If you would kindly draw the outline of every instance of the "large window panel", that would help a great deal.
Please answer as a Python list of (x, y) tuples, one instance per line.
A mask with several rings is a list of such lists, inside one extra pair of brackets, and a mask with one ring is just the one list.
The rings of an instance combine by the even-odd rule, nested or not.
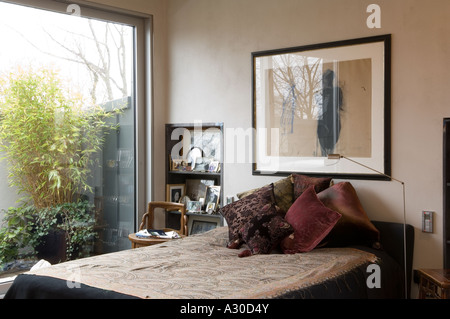
[[(111, 114), (107, 121), (114, 129), (107, 129), (101, 148), (93, 158), (98, 162), (90, 167), (91, 172), (88, 178), (89, 187), (81, 195), (95, 205), (95, 229), (98, 236), (90, 249), (92, 254), (98, 254), (130, 248), (128, 234), (135, 231), (137, 222), (137, 212), (145, 210), (147, 189), (145, 178), (148, 174), (145, 169), (146, 157), (149, 153), (145, 142), (149, 135), (148, 122), (151, 105), (150, 75), (151, 71), (151, 17), (100, 6), (91, 7), (72, 3), (48, 1), (14, 1), (14, 3), (0, 1), (0, 33), (5, 44), (0, 49), (0, 71), (3, 75), (12, 70), (33, 70), (41, 68), (51, 69), (59, 76), (72, 93), (80, 95), (88, 102), (84, 107), (88, 110), (93, 105), (98, 105)], [(0, 209), (5, 210), (12, 205), (6, 198), (17, 199), (16, 188), (10, 188), (5, 182), (0, 191), (10, 193), (4, 200), (0, 199)], [(0, 165), (1, 176), (7, 176), (8, 165)]]

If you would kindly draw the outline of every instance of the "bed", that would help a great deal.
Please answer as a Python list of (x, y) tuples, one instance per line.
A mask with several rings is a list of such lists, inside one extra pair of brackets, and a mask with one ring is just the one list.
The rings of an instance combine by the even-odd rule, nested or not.
[[(233, 247), (233, 223), (228, 219), (228, 226), (220, 227), (207, 232), (175, 240), (162, 244), (117, 252), (66, 262), (35, 270), (17, 276), (4, 299), (41, 298), (75, 298), (96, 299), (100, 298), (175, 299), (267, 299), (293, 298), (306, 299), (341, 298), (404, 298), (409, 296), (414, 232), (413, 227), (399, 223), (368, 221), (377, 231), (377, 245), (361, 242), (335, 246), (328, 244), (336, 224), (311, 250), (299, 253), (286, 253), (279, 241), (268, 251), (260, 252), (255, 247), (255, 242), (249, 239)], [(255, 223), (249, 223), (247, 218), (246, 235), (251, 234)], [(407, 242), (406, 259), (403, 243), (405, 233)], [(380, 276), (371, 270), (370, 265), (376, 265)], [(374, 279), (379, 279), (378, 286), (367, 284)], [(230, 218), (226, 212), (222, 212), (226, 218)], [(260, 228), (257, 234), (263, 234)], [(266, 221), (264, 225), (272, 224)]]

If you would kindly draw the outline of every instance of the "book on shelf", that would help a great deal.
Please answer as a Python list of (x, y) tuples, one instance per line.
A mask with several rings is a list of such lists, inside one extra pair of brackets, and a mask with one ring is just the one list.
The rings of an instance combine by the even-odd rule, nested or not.
[(144, 238), (154, 238), (169, 239), (180, 238), (180, 236), (177, 232), (173, 231), (166, 232), (162, 230), (156, 229), (145, 229), (138, 231), (136, 234), (137, 237)]

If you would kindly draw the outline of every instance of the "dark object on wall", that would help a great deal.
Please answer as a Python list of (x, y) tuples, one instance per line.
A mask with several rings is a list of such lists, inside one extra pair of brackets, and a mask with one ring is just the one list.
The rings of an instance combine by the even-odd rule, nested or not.
[(443, 244), (444, 252), (443, 250), (444, 263), (443, 268), (446, 269), (450, 268), (450, 118), (444, 118), (443, 123), (443, 234)]
[(340, 87), (335, 87), (333, 82), (335, 77), (334, 71), (328, 69), (323, 73), (322, 84), (322, 113), (319, 118), (318, 122), (317, 133), (321, 149), (322, 156), (326, 156), (334, 152), (334, 149), (339, 137), (341, 129), (340, 113), (342, 104), (342, 91)]

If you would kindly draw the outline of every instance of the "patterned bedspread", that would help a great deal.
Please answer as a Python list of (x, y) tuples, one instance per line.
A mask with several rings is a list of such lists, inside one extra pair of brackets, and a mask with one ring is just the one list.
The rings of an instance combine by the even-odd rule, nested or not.
[(77, 289), (79, 281), (90, 286), (114, 291), (142, 298), (190, 298), (275, 298), (291, 291), (296, 291), (337, 277), (365, 264), (376, 262), (376, 256), (370, 253), (351, 248), (316, 249), (308, 253), (290, 255), (275, 253), (267, 255), (258, 255), (242, 258), (237, 257), (240, 251), (226, 248), (228, 233), (228, 227), (221, 227), (206, 233), (172, 241), (162, 244), (91, 257), (59, 264), (30, 272), (26, 275), (47, 276), (67, 280), (68, 288)]

